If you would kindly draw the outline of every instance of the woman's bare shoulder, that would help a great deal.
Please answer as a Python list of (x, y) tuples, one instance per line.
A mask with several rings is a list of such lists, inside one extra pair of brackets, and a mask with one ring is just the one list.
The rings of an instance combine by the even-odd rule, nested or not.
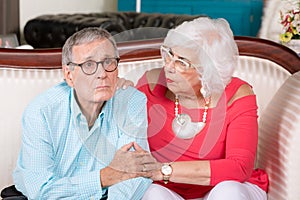
[(158, 81), (159, 76), (162, 69), (163, 68), (154, 68), (156, 69), (152, 69), (146, 72), (146, 77), (149, 84), (150, 89), (153, 90)]
[(228, 103), (229, 105), (231, 104), (238, 99), (239, 99), (245, 96), (253, 95), (254, 93), (251, 87), (247, 84), (244, 84), (239, 87), (239, 88)]

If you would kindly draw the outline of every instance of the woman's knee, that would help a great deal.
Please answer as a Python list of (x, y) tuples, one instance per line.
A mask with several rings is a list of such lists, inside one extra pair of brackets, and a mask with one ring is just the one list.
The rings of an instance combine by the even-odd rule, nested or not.
[(159, 200), (166, 200), (170, 199), (175, 200), (183, 200), (183, 198), (181, 196), (174, 192), (160, 185), (156, 184), (151, 184), (147, 190), (146, 191), (142, 199), (143, 200), (154, 200), (152, 199)]
[(146, 200), (151, 199), (151, 195), (153, 198), (153, 194), (156, 194), (161, 190), (153, 184), (152, 183), (146, 191), (142, 199), (142, 200)]
[(219, 199), (226, 200), (244, 200), (249, 199), (247, 194), (248, 193), (245, 188), (244, 188), (242, 183), (235, 181), (223, 181), (218, 184), (211, 190), (207, 196), (206, 200), (221, 200)]

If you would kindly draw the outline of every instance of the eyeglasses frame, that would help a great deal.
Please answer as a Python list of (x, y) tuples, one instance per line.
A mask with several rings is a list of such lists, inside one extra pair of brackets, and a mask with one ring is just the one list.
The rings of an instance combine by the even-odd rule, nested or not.
[[(88, 60), (79, 64), (77, 63), (72, 62), (68, 62), (67, 65), (68, 67), (71, 64), (75, 66), (79, 66), (84, 74), (88, 75), (92, 75), (96, 73), (98, 69), (99, 64), (101, 64), (102, 68), (107, 72), (112, 72), (116, 70), (118, 66), (120, 59), (119, 57), (109, 57), (97, 62), (97, 61), (92, 60)], [(86, 63), (87, 62), (95, 62), (97, 67), (96, 68), (94, 72), (90, 74), (85, 72), (83, 69), (82, 65)], [(115, 59), (117, 62), (116, 67), (112, 70), (108, 70), (103, 67), (103, 63), (107, 60), (105, 59)]]
[(190, 68), (194, 68), (193, 64), (182, 59), (178, 58), (174, 58), (174, 54), (173, 56), (170, 52), (172, 52), (171, 49), (172, 48), (169, 48), (163, 45), (161, 45), (160, 48), (161, 56), (164, 61), (164, 59), (162, 53), (162, 51), (166, 52), (169, 56), (171, 60), (170, 64), (172, 61), (175, 65), (176, 62), (174, 61), (178, 61), (186, 64), (186, 68), (183, 70), (188, 70)]

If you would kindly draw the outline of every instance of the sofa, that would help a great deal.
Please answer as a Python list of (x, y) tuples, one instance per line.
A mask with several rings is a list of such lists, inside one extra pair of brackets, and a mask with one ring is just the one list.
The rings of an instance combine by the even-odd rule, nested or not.
[[(300, 150), (300, 80), (300, 59), (296, 53), (286, 47), (271, 41), (257, 38), (245, 37), (235, 37), (240, 52), (239, 61), (234, 75), (242, 78), (251, 84), (256, 95), (259, 107), (259, 141), (256, 165), (267, 171), (270, 181), (268, 195), (268, 200), (293, 200), (300, 199), (300, 162), (299, 158)], [(0, 190), (13, 184), (12, 177), (12, 172), (15, 166), (20, 146), (21, 130), (21, 116), (25, 107), (36, 95), (64, 79), (61, 70), (61, 48), (52, 49), (35, 49), (31, 50), (13, 49), (0, 49), (0, 89), (1, 93), (0, 116), (0, 145), (3, 150), (0, 156)], [(136, 83), (138, 79), (146, 70), (163, 66), (159, 51), (162, 39), (152, 39), (141, 41), (131, 41), (118, 43), (121, 59), (119, 67), (119, 76), (129, 79)]]
[[(168, 30), (180, 24), (184, 21), (188, 21), (200, 16), (206, 16), (204, 15), (191, 15), (148, 13), (126, 12), (105, 12), (101, 13), (91, 13), (85, 14), (81, 13), (71, 14), (64, 14), (42, 15), (29, 20), (25, 25), (24, 30), (24, 37), (27, 43), (35, 48), (53, 48), (62, 47), (66, 39), (75, 32), (86, 27), (101, 27), (109, 31), (115, 38), (118, 41), (141, 40), (146, 39), (161, 38), (165, 36)], [(118, 36), (119, 33), (123, 34)]]

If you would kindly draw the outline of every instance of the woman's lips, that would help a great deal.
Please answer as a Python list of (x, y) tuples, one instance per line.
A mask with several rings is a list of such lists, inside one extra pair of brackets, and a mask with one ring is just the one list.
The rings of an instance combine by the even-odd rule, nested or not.
[(171, 79), (167, 78), (166, 81), (168, 83), (172, 83), (175, 82)]

